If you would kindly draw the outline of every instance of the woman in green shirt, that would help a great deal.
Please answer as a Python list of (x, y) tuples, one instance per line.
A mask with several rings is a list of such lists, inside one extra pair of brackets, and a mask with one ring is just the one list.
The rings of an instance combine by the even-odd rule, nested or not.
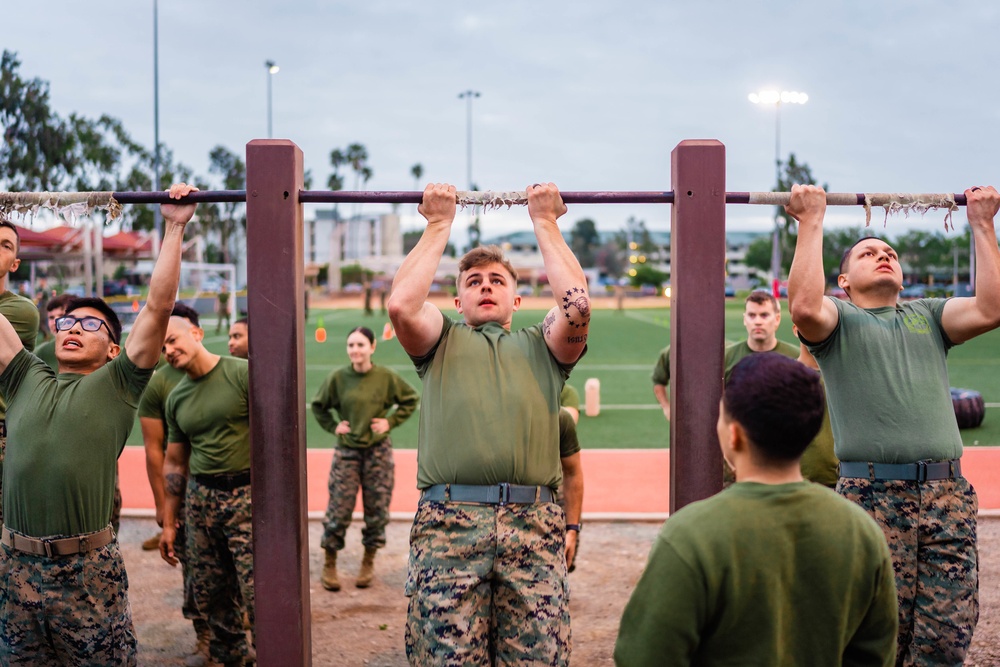
[(351, 364), (332, 372), (322, 384), (312, 402), (312, 411), (321, 427), (338, 437), (329, 480), (330, 497), (321, 544), (326, 554), (321, 582), (327, 590), (341, 590), (336, 568), (337, 552), (343, 548), (346, 530), (350, 523), (359, 488), (362, 492), (365, 527), (362, 532), (365, 553), (355, 586), (364, 588), (372, 584), (374, 553), (385, 544), (385, 528), (389, 519), (389, 506), (393, 487), (394, 465), (389, 432), (413, 414), (419, 398), (414, 388), (392, 370), (371, 363), (376, 346), (374, 333), (366, 327), (357, 327), (347, 337), (347, 352)]

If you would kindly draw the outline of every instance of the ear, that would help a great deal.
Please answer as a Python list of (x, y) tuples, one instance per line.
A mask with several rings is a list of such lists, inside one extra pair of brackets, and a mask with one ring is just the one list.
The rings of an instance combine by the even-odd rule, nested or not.
[(108, 353), (108, 360), (109, 362), (116, 358), (120, 354), (121, 350), (121, 346), (112, 342), (109, 346)]
[(12, 273), (16, 272), (19, 267), (21, 262), (20, 258), (16, 258), (12, 263), (11, 266), (10, 273)]
[(513, 303), (513, 311), (516, 312), (519, 308), (521, 304), (522, 297), (519, 295), (515, 295)]
[(846, 290), (849, 286), (849, 282), (846, 274), (839, 274), (838, 277), (838, 286), (842, 289)]
[(204, 339), (204, 331), (201, 327), (197, 327), (193, 326), (191, 330), (192, 337), (197, 341), (200, 342)]
[(454, 300), (455, 305), (456, 309), (459, 314), (462, 314), (463, 310), (461, 300), (459, 297), (455, 297)]

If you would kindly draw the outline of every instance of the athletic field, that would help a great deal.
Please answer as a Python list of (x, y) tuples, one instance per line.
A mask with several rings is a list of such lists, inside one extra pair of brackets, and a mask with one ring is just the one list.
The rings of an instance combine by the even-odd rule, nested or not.
[[(588, 352), (575, 369), (569, 382), (581, 395), (581, 415), (578, 431), (582, 447), (590, 449), (619, 448), (660, 448), (668, 446), (668, 428), (652, 393), (651, 370), (659, 352), (669, 341), (670, 310), (663, 308), (633, 308), (622, 313), (612, 310), (594, 310)], [(372, 329), (379, 339), (373, 362), (392, 367), (419, 390), (420, 384), (411, 363), (395, 339), (383, 341), (381, 335), (388, 318), (379, 314), (365, 318), (361, 309), (310, 310), (306, 344), (306, 397), (310, 400), (322, 381), (332, 370), (348, 363), (345, 351), (346, 335), (354, 326), (363, 325)], [(1000, 445), (1000, 331), (996, 331), (954, 348), (949, 355), (951, 386), (974, 389), (982, 393), (987, 404), (986, 418), (980, 428), (961, 431), (966, 446)], [(742, 322), (743, 301), (736, 298), (726, 304), (726, 339), (734, 342), (746, 337)], [(596, 417), (588, 417), (583, 413), (584, 384), (588, 378), (598, 378), (601, 386), (601, 414)], [(392, 432), (394, 448), (408, 449), (416, 447), (417, 415)], [(312, 448), (331, 447), (333, 436), (322, 431), (308, 411), (307, 416), (307, 445)], [(226, 337), (214, 334), (214, 321), (205, 317), (206, 346), (214, 352), (227, 354)], [(546, 311), (541, 310), (524, 310), (515, 314), (513, 327), (517, 329), (540, 322)], [(778, 337), (793, 343), (790, 319), (785, 309)], [(326, 343), (317, 343), (314, 334), (320, 318), (327, 332)], [(141, 435), (137, 424), (127, 444), (141, 446)]]

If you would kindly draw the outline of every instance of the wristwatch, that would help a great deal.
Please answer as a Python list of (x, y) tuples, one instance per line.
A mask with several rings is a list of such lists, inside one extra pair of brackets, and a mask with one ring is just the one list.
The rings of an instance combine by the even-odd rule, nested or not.
[(579, 523), (575, 524), (566, 524), (565, 529), (567, 531), (575, 531), (579, 533), (582, 529), (582, 524)]

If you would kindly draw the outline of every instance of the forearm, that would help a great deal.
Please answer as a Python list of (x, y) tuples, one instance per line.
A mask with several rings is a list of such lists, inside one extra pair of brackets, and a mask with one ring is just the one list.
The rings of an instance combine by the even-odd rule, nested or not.
[(147, 443), (146, 446), (146, 467), (147, 475), (154, 498), (154, 504), (157, 514), (162, 514), (164, 505), (164, 458), (162, 446), (154, 448)]
[(825, 289), (825, 277), (823, 265), (823, 233), (821, 221), (803, 221), (799, 226), (799, 232), (788, 280), (788, 290), (789, 308), (795, 322), (797, 314), (807, 317), (813, 313), (817, 315), (822, 311)]
[(189, 448), (180, 443), (169, 443), (163, 466), (164, 494), (164, 525), (174, 526), (178, 518), (183, 498), (186, 491), (188, 475)]
[(972, 226), (976, 257), (975, 294), (977, 308), (986, 319), (995, 321), (1000, 318), (1000, 249), (998, 245), (995, 230), (991, 221), (989, 225)]
[(427, 226), (416, 246), (407, 254), (395, 275), (387, 306), (394, 325), (398, 327), (413, 318), (418, 317), (425, 303), (442, 257), (448, 244), (452, 224), (439, 223)]
[(660, 406), (664, 408), (669, 408), (670, 403), (668, 387), (665, 385), (653, 384), (653, 392)]
[(581, 523), (584, 488), (584, 481), (582, 468), (579, 464), (579, 453), (574, 455), (577, 459), (577, 465), (572, 467), (564, 465), (563, 484), (565, 503), (565, 515), (567, 524), (577, 524)]
[(146, 302), (139, 314), (126, 341), (125, 348), (129, 357), (139, 368), (151, 368), (158, 362), (168, 323), (178, 288), (184, 225), (167, 221), (163, 242), (150, 279), (149, 290)]
[(314, 416), (317, 422), (322, 429), (330, 433), (334, 433), (338, 421), (333, 416), (329, 409), (324, 407), (317, 407), (314, 403), (312, 410)]

